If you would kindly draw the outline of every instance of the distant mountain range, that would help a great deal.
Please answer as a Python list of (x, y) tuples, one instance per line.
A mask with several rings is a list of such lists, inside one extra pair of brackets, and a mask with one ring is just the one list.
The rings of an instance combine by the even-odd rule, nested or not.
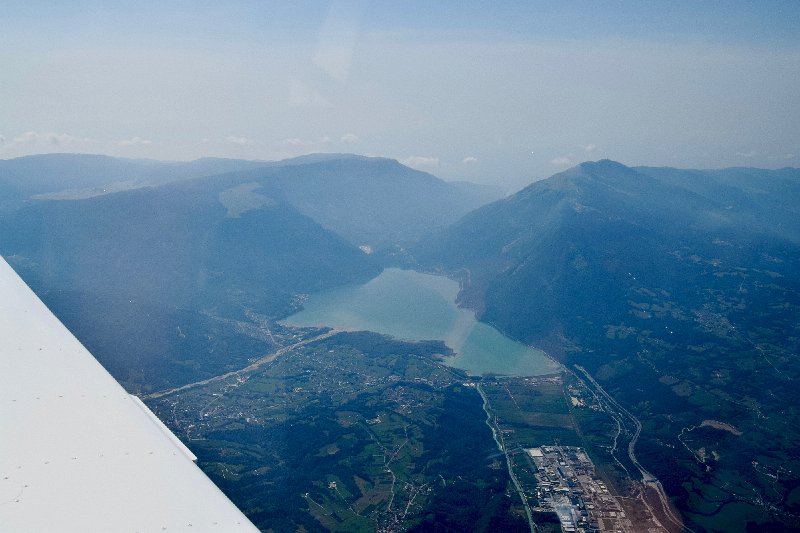
[(77, 200), (192, 179), (209, 178), (213, 181), (225, 174), (228, 183), (252, 181), (267, 185), (300, 212), (356, 244), (377, 247), (416, 240), (431, 230), (443, 227), (475, 208), (503, 196), (500, 188), (463, 182), (447, 183), (427, 173), (414, 170), (390, 159), (365, 157), (351, 154), (314, 154), (276, 162), (207, 158), (186, 162), (170, 162), (114, 158), (106, 156), (74, 154), (48, 154), (0, 161), (0, 215), (42, 200)]
[(220, 174), (233, 171), (265, 166), (263, 162), (210, 158), (187, 162), (168, 162), (117, 158), (100, 155), (68, 154), (45, 154), (0, 161), (0, 213), (14, 210), (31, 201), (33, 197), (43, 195), (48, 198), (65, 199), (76, 199), (100, 195), (109, 192), (159, 185), (172, 181)]

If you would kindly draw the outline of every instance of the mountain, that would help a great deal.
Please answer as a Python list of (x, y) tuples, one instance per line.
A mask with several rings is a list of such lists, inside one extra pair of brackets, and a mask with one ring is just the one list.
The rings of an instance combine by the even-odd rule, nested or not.
[(762, 233), (774, 233), (793, 241), (800, 242), (800, 204), (796, 201), (800, 193), (800, 185), (798, 181), (799, 169), (789, 168), (774, 170), (750, 168), (731, 168), (720, 170), (682, 170), (669, 168), (637, 167), (637, 171), (657, 179), (665, 183), (691, 191), (716, 204), (718, 213), (721, 218), (732, 216), (736, 218), (738, 224), (745, 225)]
[(798, 419), (800, 364), (800, 239), (797, 212), (800, 201), (800, 169), (692, 171), (676, 169), (632, 168), (606, 160), (583, 164), (532, 185), (507, 198), (480, 208), (410, 250), (425, 268), (444, 271), (463, 280), (462, 303), (475, 308), (481, 318), (515, 338), (546, 348), (578, 376), (582, 368), (641, 424), (641, 436), (630, 429), (638, 460), (660, 479), (690, 528), (697, 530), (730, 530), (735, 527), (784, 529), (794, 522), (800, 485), (800, 464), (792, 451), (800, 446)]
[(7, 160), (0, 160), (0, 213), (12, 211), (36, 198), (51, 199), (80, 199), (114, 192), (198, 177), (214, 175), (263, 166), (262, 162), (227, 159), (207, 158), (189, 162), (171, 162), (117, 158), (101, 155), (57, 153), (28, 156)]
[[(371, 258), (281, 200), (280, 193), (255, 183), (220, 178), (185, 181), (154, 188), (149, 187), (80, 200), (40, 201), (0, 218), (0, 251), (98, 358), (127, 386), (157, 388), (219, 373), (220, 369), (239, 366), (247, 358), (266, 351), (267, 346), (223, 326), (230, 320), (241, 321), (253, 313), (279, 317), (295, 308), (298, 295), (374, 276), (381, 270)], [(234, 354), (226, 351), (226, 337), (240, 339)]]
[(381, 247), (412, 242), (433, 231), (445, 227), (470, 211), (501, 196), (497, 189), (478, 186), (473, 187), (445, 182), (430, 174), (409, 168), (392, 159), (363, 157), (359, 156), (317, 154), (274, 164), (263, 172), (249, 172), (250, 177), (260, 173), (269, 184), (282, 192), (287, 202), (328, 229), (342, 235), (353, 244)]
[[(706, 178), (703, 192), (696, 180), (690, 189), (674, 178), (662, 179), (663, 171), (633, 169), (608, 160), (581, 165), (530, 186), (512, 196), (476, 210), (413, 250), (421, 263), (451, 271), (462, 269), (471, 277), (461, 297), (479, 310), (483, 319), (497, 323), (520, 339), (533, 340), (558, 329), (559, 317), (570, 315), (580, 305), (587, 315), (603, 316), (626, 311), (624, 296), (636, 277), (668, 284), (671, 290), (683, 289), (685, 269), (665, 258), (676, 257), (676, 250), (694, 250), (735, 260), (755, 252), (753, 246), (793, 246), (792, 242), (800, 242), (800, 232), (794, 232), (792, 212), (800, 198), (800, 171), (768, 171), (761, 171), (751, 180), (750, 188), (772, 184), (776, 174), (784, 183), (784, 194), (776, 197), (787, 207), (782, 211), (748, 204), (746, 210), (731, 204), (732, 189), (745, 198), (750, 191), (728, 184), (715, 186), (713, 181)], [(699, 175), (694, 171), (672, 170), (672, 175)], [(720, 244), (731, 241), (736, 247)]]
[(355, 245), (387, 246), (410, 240), (443, 226), (480, 204), (495, 191), (449, 184), (391, 160), (343, 154), (319, 154), (272, 163), (208, 158), (185, 163), (132, 160), (69, 154), (57, 154), (0, 161), (0, 252), (119, 380), (133, 390), (164, 388), (228, 370), (267, 349), (260, 333), (254, 338), (240, 332), (260, 328), (252, 316), (281, 317), (296, 308), (303, 294), (372, 277), (381, 271), (376, 258), (361, 251)]
[(212, 158), (205, 158), (187, 162), (171, 162), (114, 158), (106, 156), (74, 154), (48, 154), (0, 161), (0, 213), (8, 213), (38, 200), (75, 200), (185, 180), (217, 176), (230, 180), (267, 182), (291, 205), (326, 228), (343, 236), (353, 244), (383, 247), (416, 240), (431, 231), (448, 225), (476, 207), (502, 197), (501, 189), (464, 182), (447, 183), (432, 175), (414, 170), (390, 159), (368, 157), (351, 154), (314, 154), (273, 162)]

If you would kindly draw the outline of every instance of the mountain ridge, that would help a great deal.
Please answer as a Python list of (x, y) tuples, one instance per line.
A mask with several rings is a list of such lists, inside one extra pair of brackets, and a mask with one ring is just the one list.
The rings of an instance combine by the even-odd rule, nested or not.
[(498, 190), (484, 186), (447, 183), (431, 174), (412, 169), (392, 159), (348, 154), (314, 154), (272, 162), (205, 158), (187, 162), (140, 161), (79, 154), (52, 154), (0, 161), (0, 214), (14, 210), (38, 200), (73, 200), (196, 179), (232, 182), (255, 181), (269, 185), (301, 212), (356, 244), (382, 247), (415, 240), (432, 229), (443, 227), (474, 208), (502, 196)]

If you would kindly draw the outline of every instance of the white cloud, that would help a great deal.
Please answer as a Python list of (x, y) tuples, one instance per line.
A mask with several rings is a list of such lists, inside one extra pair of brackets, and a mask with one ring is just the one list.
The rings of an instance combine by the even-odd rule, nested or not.
[(284, 140), (284, 144), (293, 147), (303, 147), (310, 146), (312, 143), (299, 138), (290, 138)]
[(132, 146), (149, 146), (153, 144), (151, 140), (146, 139), (136, 136), (130, 139), (118, 141), (116, 144), (120, 146), (125, 146), (123, 147)]
[(439, 166), (440, 162), (439, 158), (434, 157), (420, 156), (412, 156), (399, 160), (403, 164), (415, 168), (434, 168)]
[(473, 156), (469, 156), (462, 159), (462, 164), (474, 164), (478, 163), (479, 159)]
[(62, 146), (66, 149), (73, 150), (83, 150), (92, 147), (96, 147), (99, 143), (95, 140), (87, 138), (82, 138), (64, 133), (39, 133), (35, 131), (28, 131), (18, 135), (12, 139), (6, 144), (7, 139), (4, 137), (0, 138), (0, 144), (5, 144), (4, 149), (16, 151), (20, 154), (35, 153), (45, 150), (51, 150), (53, 146)]
[(27, 144), (36, 143), (40, 137), (37, 132), (32, 131), (28, 131), (14, 138), (12, 141), (13, 144)]
[(571, 158), (564, 156), (560, 157), (558, 157), (551, 160), (551, 164), (555, 166), (562, 166), (560, 167), (568, 166), (572, 164)]
[(245, 137), (241, 136), (229, 136), (226, 138), (226, 142), (237, 145), (241, 146), (245, 146), (254, 144), (254, 141)]
[(597, 151), (598, 147), (596, 144), (590, 143), (591, 144), (584, 145), (583, 148), (585, 152), (590, 153)]
[(347, 133), (340, 138), (340, 141), (347, 144), (354, 144), (359, 142), (359, 140), (360, 140), (358, 136), (352, 133)]
[(47, 133), (44, 137), (46, 141), (53, 145), (72, 144), (78, 143), (83, 140), (68, 134), (61, 133), (63, 134)]

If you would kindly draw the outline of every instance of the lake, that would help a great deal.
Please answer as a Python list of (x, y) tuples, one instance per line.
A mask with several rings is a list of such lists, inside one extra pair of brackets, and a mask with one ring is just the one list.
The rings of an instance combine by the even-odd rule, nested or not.
[(323, 326), (350, 331), (366, 330), (388, 335), (405, 340), (443, 340), (457, 355), (445, 359), (446, 364), (464, 370), (473, 375), (496, 374), (515, 376), (532, 376), (558, 372), (558, 366), (544, 355), (542, 351), (526, 346), (507, 337), (494, 328), (477, 320), (471, 310), (459, 308), (455, 303), (459, 288), (458, 284), (449, 278), (389, 267), (380, 275), (364, 284), (346, 286), (314, 294), (304, 303), (304, 309), (284, 320), (285, 324), (298, 327)]

